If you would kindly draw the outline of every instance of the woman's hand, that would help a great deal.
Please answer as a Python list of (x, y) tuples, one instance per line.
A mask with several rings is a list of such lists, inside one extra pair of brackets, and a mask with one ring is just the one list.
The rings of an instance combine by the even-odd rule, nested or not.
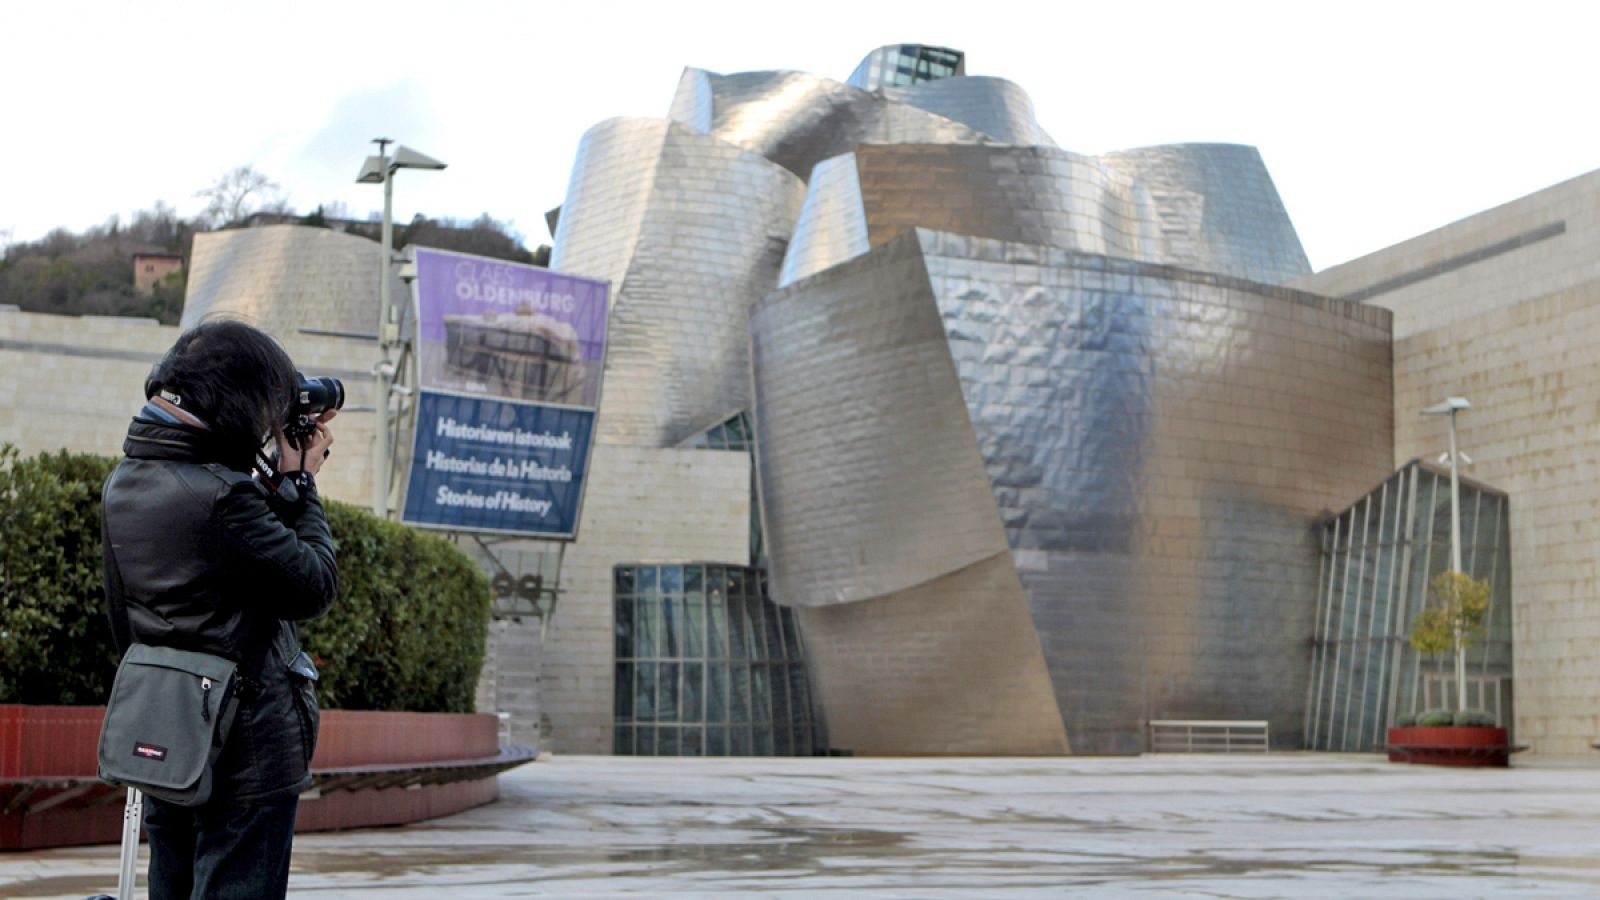
[(333, 435), (327, 425), (337, 414), (338, 410), (328, 409), (315, 421), (315, 431), (308, 437), (303, 451), (293, 446), (281, 430), (276, 432), (280, 471), (287, 473), (302, 470), (316, 475), (330, 454)]

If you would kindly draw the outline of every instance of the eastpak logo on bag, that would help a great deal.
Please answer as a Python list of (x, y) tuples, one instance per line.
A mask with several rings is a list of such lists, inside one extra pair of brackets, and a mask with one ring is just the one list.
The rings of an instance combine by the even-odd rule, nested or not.
[(136, 743), (133, 753), (136, 756), (157, 761), (164, 761), (168, 752), (167, 748), (156, 745), (144, 743)]

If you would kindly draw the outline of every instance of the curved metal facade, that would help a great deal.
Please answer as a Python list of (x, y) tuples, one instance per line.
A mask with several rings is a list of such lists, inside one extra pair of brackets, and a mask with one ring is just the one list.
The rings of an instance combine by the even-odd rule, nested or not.
[(1118, 151), (1097, 158), (1104, 164), (1147, 183), (1166, 235), (1167, 257), (1172, 263), (1271, 284), (1282, 284), (1309, 275), (1311, 268), (1281, 199), (1256, 148), (1237, 144), (1172, 144)]
[(1051, 145), (1055, 144), (1038, 124), (1031, 99), (1021, 87), (1004, 79), (982, 76), (940, 79), (908, 87), (884, 87), (881, 94), (889, 101), (904, 104), (963, 124), (1001, 143), (1024, 145)]
[[(272, 226), (202, 233), (195, 236), (181, 325), (186, 330), (211, 315), (236, 316), (282, 338), (296, 335), (301, 328), (373, 334), (377, 331), (380, 253), (376, 242), (322, 228), (288, 225)], [(406, 296), (403, 283), (396, 277), (391, 284), (395, 296)]]
[(1054, 148), (1021, 88), (1001, 79), (951, 76), (871, 90), (800, 72), (718, 73), (685, 69), (665, 120), (608, 120), (584, 136), (556, 237), (553, 267), (614, 282), (612, 340), (598, 439), (638, 447), (672, 447), (753, 406), (761, 508), (775, 602), (796, 608), (833, 745), (863, 753), (1124, 751), (1142, 749), (1141, 720), (1154, 717), (1271, 718), (1279, 744), (1293, 744), (1303, 719), (1317, 562), (1310, 522), (1320, 509), (1341, 507), (1389, 467), (1388, 319), (1383, 313), (1267, 286), (1310, 271), (1259, 154), (1247, 147), (1177, 145), (1089, 157)]
[(849, 259), (917, 227), (1184, 266), (1267, 283), (1282, 283), (1310, 271), (1304, 252), (1258, 154), (1252, 148), (1221, 145), (1151, 147), (1103, 157), (1089, 157), (1041, 146), (859, 145), (854, 152), (818, 164), (779, 282), (785, 285)]
[[(822, 616), (807, 615), (808, 640), (858, 642), (885, 598), (914, 604), (920, 587), (1000, 551), (1016, 571), (1070, 744), (1079, 753), (1142, 750), (1142, 721), (1151, 718), (1266, 718), (1290, 746), (1302, 728), (1317, 559), (1310, 524), (1321, 510), (1343, 505), (1389, 466), (1389, 316), (1379, 310), (1212, 274), (1029, 245), (917, 230), (766, 298), (752, 318), (759, 463), (776, 600), (804, 607), (860, 602), (852, 636), (828, 633)], [(885, 678), (872, 656), (838, 655), (831, 664), (858, 668), (836, 678), (860, 684)], [(904, 721), (941, 710), (884, 709)], [(882, 641), (924, 639), (886, 628)]]
[(751, 151), (666, 120), (614, 119), (598, 125), (584, 137), (556, 238), (551, 268), (612, 280), (614, 288), (605, 399), (596, 428), (599, 441), (668, 448), (748, 407), (748, 308), (775, 284), (791, 226), (803, 200), (804, 186), (797, 177)]
[[(1005, 142), (1031, 135), (1035, 127), (1022, 128), (1004, 114), (982, 117), (987, 122), (1008, 124), (1008, 131), (995, 135), (880, 92), (869, 92), (826, 78), (802, 72), (758, 72), (721, 75), (692, 69), (685, 72), (671, 107), (673, 118), (708, 134), (757, 152), (803, 178), (809, 178), (815, 164), (866, 143), (912, 143), (967, 144)], [(993, 94), (1000, 105), (1009, 110), (1019, 89), (998, 79), (985, 79), (989, 84), (975, 85), (950, 97), (948, 91), (935, 96), (949, 107), (973, 109), (979, 102), (973, 94)], [(937, 87), (937, 82), (903, 89), (908, 97)]]

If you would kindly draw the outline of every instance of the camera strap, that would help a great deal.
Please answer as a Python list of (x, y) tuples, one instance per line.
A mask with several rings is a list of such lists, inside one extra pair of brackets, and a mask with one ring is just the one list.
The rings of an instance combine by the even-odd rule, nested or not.
[(284, 476), (278, 469), (271, 459), (262, 449), (258, 448), (254, 455), (253, 465), (259, 480), (271, 489), (274, 493), (278, 493)]

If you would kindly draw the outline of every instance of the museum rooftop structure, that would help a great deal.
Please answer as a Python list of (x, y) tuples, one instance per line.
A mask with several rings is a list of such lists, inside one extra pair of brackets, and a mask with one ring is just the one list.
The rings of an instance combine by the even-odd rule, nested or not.
[[(788, 694), (815, 717), (814, 727), (785, 726), (823, 749), (861, 754), (1139, 752), (1151, 719), (1243, 719), (1269, 721), (1274, 747), (1305, 743), (1325, 521), (1394, 472), (1391, 313), (1287, 287), (1311, 268), (1258, 152), (1238, 145), (1169, 145), (1090, 156), (1059, 148), (1036, 122), (1027, 93), (1004, 79), (968, 75), (960, 52), (899, 44), (870, 53), (847, 83), (801, 72), (683, 73), (667, 118), (605, 120), (584, 135), (557, 226), (552, 268), (613, 282), (613, 333), (598, 438), (645, 457), (679, 448), (749, 445), (755, 460), (753, 557), (745, 561), (780, 610), (785, 675), (802, 653), (810, 692)], [(646, 684), (639, 666), (662, 655), (663, 601), (642, 602), (639, 559), (620, 558), (609, 626), (589, 639), (569, 628), (546, 652), (590, 684), (611, 665), (615, 752), (663, 752), (637, 712), (671, 703), (676, 728), (687, 696), (701, 709), (715, 661), (658, 663)], [(656, 571), (700, 560), (648, 559)], [(587, 649), (618, 635), (610, 656)]]

